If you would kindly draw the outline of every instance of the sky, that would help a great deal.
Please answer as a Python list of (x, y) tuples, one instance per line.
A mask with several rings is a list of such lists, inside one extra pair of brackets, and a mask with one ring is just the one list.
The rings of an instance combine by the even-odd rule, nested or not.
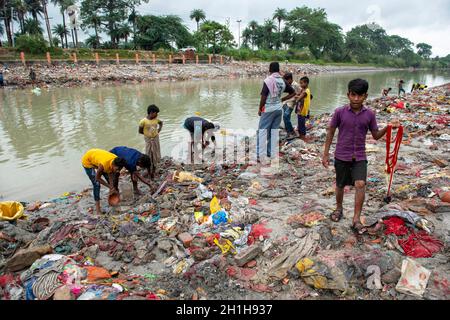
[[(422, 42), (432, 45), (433, 56), (445, 56), (450, 53), (450, 0), (434, 0), (430, 1), (418, 0), (342, 0), (338, 1), (330, 0), (230, 0), (151, 0), (137, 8), (140, 15), (146, 14), (163, 15), (172, 14), (180, 16), (191, 31), (196, 30), (196, 23), (188, 18), (192, 9), (201, 9), (205, 11), (207, 18), (225, 24), (229, 19), (229, 26), (235, 37), (236, 44), (238, 40), (238, 25), (237, 20), (242, 20), (240, 27), (241, 32), (252, 19), (260, 23), (271, 17), (276, 8), (284, 8), (290, 10), (298, 6), (305, 5), (312, 8), (324, 8), (327, 12), (329, 21), (340, 25), (345, 33), (355, 26), (372, 22), (376, 22), (384, 28), (390, 36), (394, 34), (407, 38), (416, 44)], [(62, 23), (62, 18), (59, 10), (50, 4), (49, 13), (51, 24)], [(81, 35), (80, 40), (84, 39), (87, 35)], [(108, 39), (105, 35), (102, 39)]]

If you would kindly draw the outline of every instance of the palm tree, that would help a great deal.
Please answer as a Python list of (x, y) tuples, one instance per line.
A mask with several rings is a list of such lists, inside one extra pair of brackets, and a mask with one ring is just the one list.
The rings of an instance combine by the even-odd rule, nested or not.
[(190, 18), (191, 20), (195, 20), (197, 24), (197, 31), (199, 31), (199, 21), (201, 20), (205, 20), (206, 18), (205, 12), (201, 9), (195, 9), (191, 11)]
[(21, 33), (23, 34), (24, 33), (23, 26), (24, 20), (26, 16), (27, 12), (27, 6), (24, 0), (14, 0), (13, 2), (13, 6), (17, 14), (16, 20), (18, 21), (21, 29)]
[(254, 51), (255, 41), (256, 36), (255, 32), (258, 27), (258, 23), (254, 20), (253, 20), (249, 22), (248, 26), (252, 31), (252, 48)]
[(100, 37), (97, 35), (91, 35), (85, 40), (85, 44), (89, 47), (96, 49), (100, 47)]
[(92, 13), (94, 14), (89, 15), (87, 19), (84, 22), (84, 28), (91, 27), (93, 27), (95, 32), (95, 37), (97, 37), (97, 43), (100, 43), (99, 30), (99, 28), (101, 23), (101, 19), (96, 13)]
[[(76, 2), (73, 0), (51, 0), (51, 1), (55, 6), (59, 6), (60, 10), (63, 20), (63, 25), (66, 30), (67, 28), (65, 18), (65, 11), (67, 8), (68, 7), (74, 4)], [(64, 35), (66, 48), (68, 48), (67, 34)]]
[(287, 12), (286, 9), (278, 8), (277, 8), (274, 13), (273, 18), (274, 19), (278, 20), (278, 32), (281, 33), (281, 21), (285, 20), (287, 16)]
[(53, 46), (51, 33), (51, 29), (49, 21), (47, 8), (48, 0), (42, 0), (43, 10), (45, 23), (46, 25), (49, 42), (49, 43), (51, 47)]
[(64, 36), (68, 34), (68, 30), (61, 24), (56, 24), (58, 25), (54, 26), (52, 30), (54, 35), (61, 37), (60, 38), (62, 47), (64, 48)]
[(266, 19), (263, 26), (265, 33), (264, 40), (267, 49), (272, 49), (273, 44), (272, 43), (272, 33), (276, 28), (276, 26), (273, 21), (274, 20)]
[(42, 0), (25, 0), (25, 5), (26, 3), (27, 10), (32, 16), (34, 20), (38, 20), (38, 16), (42, 17), (43, 11), (43, 7), (41, 1)]
[(135, 7), (133, 7), (130, 15), (128, 19), (128, 22), (132, 24), (133, 32), (133, 49), (136, 50), (136, 24), (137, 18), (138, 16), (136, 12)]
[(41, 26), (39, 21), (34, 19), (35, 18), (28, 18), (24, 20), (24, 32), (30, 35), (41, 35), (43, 34), (43, 30)]
[(126, 44), (128, 42), (128, 38), (132, 31), (129, 25), (128, 24), (119, 25), (119, 26), (117, 30), (118, 38), (120, 39), (124, 39)]

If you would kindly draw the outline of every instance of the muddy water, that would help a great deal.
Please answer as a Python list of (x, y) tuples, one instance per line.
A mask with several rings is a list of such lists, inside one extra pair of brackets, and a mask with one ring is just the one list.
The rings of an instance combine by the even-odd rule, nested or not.
[[(81, 166), (80, 158), (87, 149), (94, 147), (108, 149), (122, 144), (142, 150), (144, 146), (143, 136), (138, 134), (138, 123), (145, 115), (147, 106), (153, 102), (161, 108), (160, 119), (165, 123), (160, 138), (163, 155), (174, 155), (175, 146), (188, 136), (181, 125), (185, 118), (199, 112), (202, 116), (221, 122), (222, 127), (237, 129), (256, 129), (258, 121), (257, 111), (262, 80), (227, 80), (195, 81), (172, 83), (149, 83), (137, 85), (103, 86), (96, 88), (53, 88), (38, 95), (28, 90), (0, 90), (0, 200), (28, 200), (54, 198), (68, 191), (78, 191), (90, 184)], [(392, 87), (394, 93), (398, 79), (405, 79), (407, 91), (415, 80), (433, 86), (450, 82), (450, 73), (414, 72), (390, 72), (327, 74), (311, 77), (311, 88), (313, 95), (312, 114), (330, 112), (346, 102), (346, 86), (349, 80), (359, 76), (370, 81), (370, 97), (378, 96), (383, 87)]]

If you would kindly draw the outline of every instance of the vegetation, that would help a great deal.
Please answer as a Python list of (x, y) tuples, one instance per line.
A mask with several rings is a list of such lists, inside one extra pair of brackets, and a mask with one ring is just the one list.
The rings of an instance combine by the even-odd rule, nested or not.
[[(425, 43), (414, 44), (409, 40), (398, 35), (390, 35), (380, 26), (374, 23), (357, 26), (344, 34), (340, 26), (329, 21), (326, 11), (320, 8), (297, 7), (289, 11), (278, 7), (271, 16), (260, 23), (251, 20), (242, 31), (242, 45), (239, 49), (232, 34), (227, 25), (207, 18), (206, 13), (200, 9), (193, 9), (190, 14), (190, 19), (196, 22), (196, 29), (190, 32), (180, 17), (172, 15), (163, 16), (138, 14), (135, 8), (140, 4), (150, 2), (147, 0), (50, 0), (53, 4), (59, 8), (64, 22), (50, 28), (47, 18), (46, 0), (0, 0), (0, 16), (4, 17), (0, 26), (0, 37), (3, 35), (11, 48), (13, 37), (28, 52), (36, 52), (36, 48), (27, 49), (23, 44), (40, 42), (45, 45), (42, 50), (59, 44), (63, 48), (69, 48), (68, 38), (72, 33), (66, 23), (67, 14), (66, 9), (76, 3), (80, 6), (80, 26), (89, 36), (81, 47), (95, 49), (122, 49), (175, 51), (182, 47), (195, 46), (200, 54), (225, 54), (240, 60), (285, 60), (302, 62), (325, 63), (366, 64), (395, 67), (414, 67), (437, 68), (449, 67), (449, 57), (432, 57), (432, 46)], [(11, 28), (11, 18), (20, 26), (13, 36)], [(16, 13), (11, 17), (11, 7)], [(107, 35), (105, 42), (100, 35)], [(44, 41), (45, 32), (48, 40)]]

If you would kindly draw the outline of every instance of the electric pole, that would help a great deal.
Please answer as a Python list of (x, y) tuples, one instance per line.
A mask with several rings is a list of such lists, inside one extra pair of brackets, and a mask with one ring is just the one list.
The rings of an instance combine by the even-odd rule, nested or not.
[(238, 48), (240, 49), (241, 46), (240, 41), (241, 36), (240, 29), (240, 24), (242, 21), (240, 18), (238, 21), (237, 19), (238, 27), (238, 40), (239, 38), (238, 43)]

